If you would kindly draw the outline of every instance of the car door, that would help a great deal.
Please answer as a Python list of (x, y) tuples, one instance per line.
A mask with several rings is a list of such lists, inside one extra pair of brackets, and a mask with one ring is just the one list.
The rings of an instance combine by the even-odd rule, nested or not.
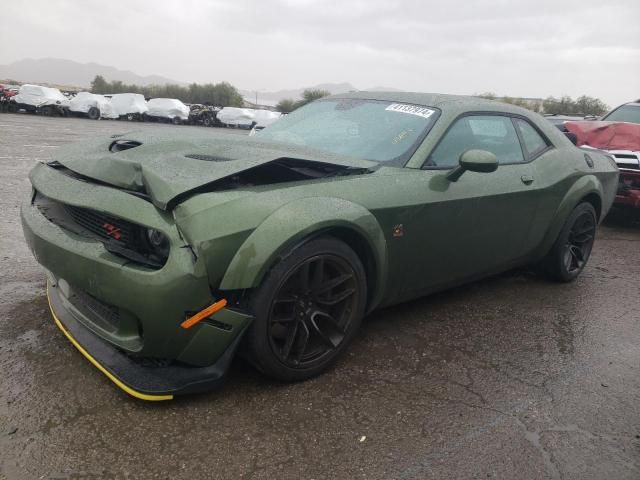
[[(416, 173), (423, 176), (424, 190), (422, 205), (406, 212), (408, 218), (403, 221), (407, 251), (414, 253), (405, 265), (405, 285), (403, 297), (407, 298), (501, 270), (518, 261), (526, 252), (526, 240), (538, 202), (534, 187), (535, 181), (527, 152), (523, 151), (520, 135), (513, 118), (504, 114), (473, 113), (458, 117), (444, 134), (429, 156), (423, 170)], [(491, 173), (465, 172), (455, 183), (445, 178), (448, 171), (458, 165), (461, 154), (470, 149), (486, 150), (495, 154), (499, 163), (498, 169)]]

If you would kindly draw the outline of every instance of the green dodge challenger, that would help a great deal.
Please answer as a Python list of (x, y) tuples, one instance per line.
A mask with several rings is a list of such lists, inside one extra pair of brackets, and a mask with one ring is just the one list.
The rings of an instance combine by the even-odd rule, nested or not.
[(60, 149), (54, 161), (37, 164), (30, 174), (33, 191), (21, 210), (25, 238), (38, 261), (47, 269), (49, 302), (57, 327), (96, 367), (130, 395), (151, 401), (218, 387), (237, 352), (265, 374), (282, 382), (311, 378), (326, 369), (352, 341), (363, 316), (374, 309), (434, 292), (522, 265), (534, 265), (554, 280), (571, 281), (582, 271), (590, 255), (598, 222), (608, 211), (615, 196), (619, 173), (613, 159), (602, 153), (577, 149), (562, 133), (537, 114), (510, 105), (468, 97), (428, 94), (364, 92), (327, 97), (293, 112), (253, 137), (182, 130), (171, 134), (126, 133)]

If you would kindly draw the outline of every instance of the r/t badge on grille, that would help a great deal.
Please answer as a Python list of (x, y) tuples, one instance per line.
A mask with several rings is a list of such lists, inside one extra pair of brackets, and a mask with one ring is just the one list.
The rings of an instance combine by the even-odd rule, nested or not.
[(120, 240), (121, 236), (121, 230), (117, 227), (109, 223), (103, 223), (102, 228), (106, 231), (107, 235), (108, 235), (116, 240)]

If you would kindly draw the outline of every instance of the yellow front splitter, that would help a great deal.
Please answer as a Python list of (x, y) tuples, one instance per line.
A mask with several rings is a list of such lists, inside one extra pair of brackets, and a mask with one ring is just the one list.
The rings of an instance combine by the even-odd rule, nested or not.
[(110, 372), (102, 365), (88, 352), (81, 345), (65, 327), (56, 314), (53, 308), (50, 296), (49, 287), (47, 284), (47, 297), (50, 310), (54, 320), (57, 326), (82, 355), (88, 359), (93, 365), (122, 390), (128, 394), (136, 398), (147, 401), (162, 401), (171, 400), (175, 397), (170, 394), (159, 394), (157, 395), (144, 393), (136, 390), (128, 386)]

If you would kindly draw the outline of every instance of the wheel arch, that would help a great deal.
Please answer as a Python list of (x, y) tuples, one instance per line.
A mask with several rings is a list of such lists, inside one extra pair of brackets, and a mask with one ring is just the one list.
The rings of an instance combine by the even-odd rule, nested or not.
[(384, 287), (387, 269), (387, 252), (386, 241), (381, 228), (373, 214), (360, 205), (342, 199), (313, 197), (295, 201), (280, 208), (259, 225), (238, 250), (231, 261), (220, 283), (220, 290), (233, 290), (250, 289), (259, 286), (266, 274), (288, 252), (318, 236), (329, 235), (346, 243), (358, 255), (366, 271), (368, 292), (367, 312), (379, 304)]
[(585, 202), (590, 203), (594, 208), (596, 212), (596, 219), (598, 222), (601, 220), (602, 210), (602, 198), (598, 192), (593, 191), (584, 196), (578, 203), (579, 204)]
[(599, 180), (593, 175), (588, 175), (580, 178), (570, 187), (559, 204), (554, 216), (538, 249), (535, 256), (541, 259), (549, 251), (556, 240), (562, 228), (572, 211), (581, 203), (588, 202), (596, 209), (597, 221), (601, 220), (602, 210), (603, 187)]

